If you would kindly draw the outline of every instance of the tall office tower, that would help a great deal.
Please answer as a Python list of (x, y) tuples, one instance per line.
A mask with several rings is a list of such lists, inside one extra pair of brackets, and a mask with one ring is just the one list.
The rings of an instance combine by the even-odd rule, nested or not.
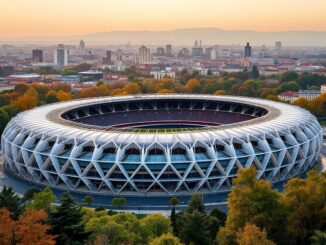
[(270, 56), (268, 52), (267, 47), (264, 45), (262, 45), (261, 49), (258, 56), (259, 56), (260, 59), (262, 59), (266, 58)]
[(43, 62), (43, 51), (38, 49), (34, 49), (36, 50), (32, 50), (32, 61), (36, 63), (40, 63)]
[(151, 58), (150, 49), (145, 47), (143, 44), (139, 49), (139, 63), (141, 64), (145, 64), (150, 62), (151, 60)]
[(79, 51), (84, 52), (85, 50), (85, 42), (82, 40), (80, 40), (79, 47)]
[(252, 54), (251, 47), (249, 43), (249, 41), (245, 47), (245, 57), (248, 58), (252, 57)]
[(281, 41), (276, 41), (275, 44), (275, 50), (279, 52), (280, 52), (282, 48), (282, 44)]
[(112, 62), (112, 51), (106, 51), (105, 63), (107, 64), (111, 64)]
[(58, 48), (54, 50), (54, 62), (56, 65), (63, 66), (68, 65), (69, 51), (69, 49), (65, 48), (66, 47), (62, 44), (60, 44), (56, 47)]
[(218, 58), (218, 46), (216, 45), (212, 47), (210, 51), (209, 58), (212, 60), (217, 60)]
[(172, 45), (171, 44), (167, 44), (166, 47), (166, 56), (172, 56)]
[(198, 57), (203, 56), (203, 49), (201, 40), (198, 46), (198, 41), (196, 40), (193, 47), (192, 51), (192, 55), (195, 57)]
[(158, 47), (157, 50), (157, 52), (156, 52), (158, 56), (163, 56), (165, 52), (164, 48), (162, 47)]

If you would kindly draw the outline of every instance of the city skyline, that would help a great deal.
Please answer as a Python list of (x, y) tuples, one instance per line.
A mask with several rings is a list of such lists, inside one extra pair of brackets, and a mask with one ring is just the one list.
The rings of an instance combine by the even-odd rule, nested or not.
[(183, 28), (218, 28), (229, 30), (280, 31), (293, 31), (302, 30), (325, 31), (326, 17), (323, 12), (326, 6), (326, 2), (319, 0), (305, 1), (301, 0), (275, 1), (259, 1), (255, 0), (243, 1), (238, 0), (224, 1), (205, 0), (190, 3), (184, 0), (177, 0), (172, 2), (160, 0), (151, 1), (147, 0), (134, 1), (130, 0), (125, 0), (117, 2), (100, 0), (95, 1), (91, 4), (85, 0), (78, 1), (78, 3), (61, 0), (49, 0), (45, 2), (40, 0), (22, 1), (15, 1), (3, 0), (1, 4), (3, 12), (0, 18), (0, 23), (7, 23), (1, 27), (0, 34), (1, 38), (41, 36), (55, 36), (78, 35), (90, 33), (116, 31), (165, 31)]

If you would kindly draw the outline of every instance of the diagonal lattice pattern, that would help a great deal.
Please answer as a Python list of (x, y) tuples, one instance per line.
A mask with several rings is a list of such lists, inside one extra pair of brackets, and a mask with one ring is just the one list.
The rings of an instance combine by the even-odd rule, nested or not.
[[(1, 146), (5, 157), (7, 170), (29, 181), (71, 190), (99, 193), (129, 195), (183, 195), (199, 191), (203, 193), (214, 193), (228, 191), (232, 186), (232, 181), (236, 176), (238, 169), (255, 166), (259, 172), (257, 178), (266, 179), (275, 183), (303, 173), (313, 166), (318, 160), (322, 139), (321, 129), (316, 119), (308, 112), (292, 106), (271, 102), (240, 98), (241, 103), (256, 103), (265, 108), (267, 104), (269, 112), (265, 117), (266, 123), (262, 121), (242, 126), (233, 125), (232, 127), (218, 129), (214, 128), (190, 132), (162, 133), (158, 132), (152, 133), (121, 131), (106, 131), (87, 129), (83, 129), (69, 125), (62, 125), (49, 119), (49, 112), (69, 104), (70, 102), (46, 106), (38, 110), (44, 110), (44, 120), (40, 114), (39, 120), (35, 117), (38, 113), (37, 109), (21, 114), (10, 122), (3, 133)], [(273, 106), (277, 106), (279, 113), (273, 118), (266, 118), (273, 110)], [(97, 104), (99, 100), (86, 100), (78, 103)], [(210, 99), (218, 100), (220, 97), (209, 96)], [(59, 126), (62, 133), (56, 131)], [(155, 97), (148, 96), (152, 101)], [(225, 102), (230, 97), (224, 97)], [(45, 119), (48, 124), (42, 124)]]

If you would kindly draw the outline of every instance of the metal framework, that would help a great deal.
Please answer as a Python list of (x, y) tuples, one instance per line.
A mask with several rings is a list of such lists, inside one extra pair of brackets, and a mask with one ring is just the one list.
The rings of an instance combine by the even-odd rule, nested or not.
[[(307, 111), (291, 105), (258, 99), (227, 96), (183, 95), (147, 95), (108, 97), (70, 101), (43, 106), (18, 114), (7, 126), (1, 138), (1, 145), (6, 164), (5, 168), (11, 173), (32, 182), (75, 191), (114, 195), (159, 196), (174, 195), (189, 195), (193, 192), (216, 193), (227, 191), (232, 187), (232, 180), (236, 177), (238, 169), (254, 166), (258, 171), (257, 178), (266, 179), (274, 183), (302, 174), (314, 165), (318, 160), (322, 142), (322, 130), (316, 118)], [(82, 124), (73, 120), (79, 117), (75, 110), (84, 110), (84, 116), (91, 116), (89, 107), (96, 107), (96, 114), (107, 114), (101, 107), (113, 103), (137, 103), (144, 101), (155, 104), (159, 100), (171, 101), (177, 100), (205, 101), (205, 105), (197, 110), (206, 110), (209, 103), (229, 103), (228, 111), (245, 115), (248, 108), (256, 108), (250, 113), (256, 118), (245, 121), (220, 126), (178, 130), (153, 130), (121, 129)], [(222, 107), (216, 106), (209, 110), (226, 111)], [(237, 105), (242, 105), (242, 110), (236, 110)], [(77, 115), (68, 117), (68, 112)], [(154, 105), (150, 110), (156, 110)]]

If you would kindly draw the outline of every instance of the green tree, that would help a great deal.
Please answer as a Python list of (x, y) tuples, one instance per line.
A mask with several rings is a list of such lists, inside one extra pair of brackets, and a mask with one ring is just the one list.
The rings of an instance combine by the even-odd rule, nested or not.
[(120, 198), (113, 198), (112, 201), (112, 208), (115, 209), (121, 209), (126, 202), (126, 199), (122, 197)]
[(22, 199), (23, 202), (27, 202), (32, 201), (33, 197), (35, 193), (39, 193), (41, 190), (38, 188), (30, 188), (32, 189), (28, 189), (25, 193)]
[(177, 223), (176, 212), (176, 206), (180, 204), (180, 200), (176, 197), (172, 197), (170, 200), (170, 205), (172, 205), (172, 208), (170, 218), (171, 223), (173, 230), (173, 232), (176, 236), (178, 233)]
[(17, 219), (19, 216), (23, 211), (23, 205), (22, 200), (14, 191), (11, 187), (7, 187), (5, 185), (0, 193), (0, 208), (6, 208), (11, 214), (14, 219)]
[(288, 72), (284, 72), (281, 76), (280, 78), (282, 82), (286, 82), (293, 81), (297, 80), (299, 76), (296, 72), (292, 72), (290, 71)]
[(210, 244), (210, 226), (209, 222), (208, 217), (206, 214), (201, 212), (196, 209), (195, 209), (191, 212), (187, 212), (189, 211), (184, 212), (178, 220), (178, 225), (180, 230), (179, 232), (179, 236), (181, 239), (181, 241), (188, 245), (188, 244), (197, 245), (206, 245)]
[(258, 78), (260, 74), (259, 75), (259, 71), (258, 68), (255, 64), (252, 68), (251, 74), (252, 78), (257, 79)]
[(51, 103), (58, 102), (57, 95), (56, 97), (56, 92), (52, 90), (48, 92), (45, 97), (45, 101), (47, 104)]
[(9, 116), (7, 112), (2, 109), (0, 109), (0, 135), (1, 135), (6, 126), (9, 121)]
[(260, 228), (264, 228), (272, 240), (278, 243), (284, 243), (285, 235), (284, 231), (285, 229), (285, 220), (286, 214), (284, 205), (282, 204), (281, 195), (277, 190), (272, 189), (271, 183), (264, 180), (259, 180), (256, 178), (257, 172), (255, 168), (250, 168), (246, 169), (239, 169), (237, 178), (233, 181), (234, 185), (228, 197), (228, 214), (225, 227), (222, 227), (219, 231), (217, 238), (219, 244), (235, 244), (236, 240), (236, 233), (248, 223), (254, 224)]
[(161, 236), (156, 238), (149, 243), (149, 245), (182, 245), (182, 244), (178, 238), (174, 236), (170, 233), (166, 233), (162, 235)]
[(204, 212), (205, 208), (205, 207), (202, 201), (201, 194), (197, 192), (193, 194), (189, 202), (188, 201), (188, 206), (186, 210), (189, 214), (190, 213), (196, 210), (200, 212)]
[(92, 196), (85, 196), (83, 200), (83, 202), (87, 204), (89, 206), (93, 203), (94, 199)]
[(325, 245), (326, 243), (326, 232), (319, 231), (317, 230), (311, 238), (310, 241), (311, 241), (311, 245)]
[(51, 208), (51, 204), (56, 200), (56, 196), (53, 194), (52, 190), (48, 187), (46, 187), (43, 191), (35, 193), (34, 193), (32, 201), (32, 203), (28, 206), (35, 209), (36, 210), (42, 210), (42, 209), (48, 212), (49, 212)]
[(91, 232), (85, 231), (85, 224), (83, 220), (83, 212), (78, 204), (73, 200), (69, 194), (64, 193), (60, 201), (62, 203), (57, 208), (55, 212), (51, 213), (50, 219), (50, 223), (52, 227), (51, 232), (53, 235), (57, 235), (56, 240), (57, 244), (65, 244), (82, 245), (88, 238)]

